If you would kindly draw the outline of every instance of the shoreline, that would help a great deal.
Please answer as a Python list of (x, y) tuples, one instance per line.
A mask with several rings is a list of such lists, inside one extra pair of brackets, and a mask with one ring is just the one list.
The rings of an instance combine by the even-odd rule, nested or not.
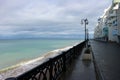
[[(1, 69), (0, 72), (0, 80), (3, 80), (9, 77), (14, 77), (18, 76), (27, 71), (41, 64), (45, 61), (49, 59), (50, 58), (52, 58), (58, 55), (64, 51), (65, 51), (73, 47), (75, 45), (71, 46), (70, 46), (58, 49), (54, 50), (44, 54), (37, 58), (30, 60), (21, 62), (12, 66), (5, 68)], [(75, 46), (77, 44), (76, 42)]]

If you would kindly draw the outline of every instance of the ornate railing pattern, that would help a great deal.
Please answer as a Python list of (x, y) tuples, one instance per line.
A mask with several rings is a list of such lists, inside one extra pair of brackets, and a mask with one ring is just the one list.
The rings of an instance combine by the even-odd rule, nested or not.
[(15, 77), (8, 78), (5, 80), (55, 80), (60, 76), (62, 72), (65, 72), (67, 67), (69, 67), (69, 66), (74, 58), (81, 54), (81, 52), (85, 44), (85, 42), (83, 42), (73, 47), (67, 51), (62, 52), (61, 54), (55, 57), (48, 60), (49, 61), (44, 62), (38, 66), (30, 70), (19, 76)]

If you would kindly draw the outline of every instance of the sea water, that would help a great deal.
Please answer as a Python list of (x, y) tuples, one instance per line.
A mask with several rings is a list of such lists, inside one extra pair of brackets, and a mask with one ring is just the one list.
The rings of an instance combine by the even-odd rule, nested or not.
[(21, 39), (23, 40), (0, 40), (0, 69), (2, 69), (16, 64), (21, 62), (26, 61), (37, 58), (38, 57), (48, 52), (56, 49), (63, 48), (69, 46), (71, 46), (77, 43), (81, 42), (81, 40), (69, 39), (71, 40), (65, 39), (58, 39), (60, 40), (56, 39), (23, 39), (25, 40)]

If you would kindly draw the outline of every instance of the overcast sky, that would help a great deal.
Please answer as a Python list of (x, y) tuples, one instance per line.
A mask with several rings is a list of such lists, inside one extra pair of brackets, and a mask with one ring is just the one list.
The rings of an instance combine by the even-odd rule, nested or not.
[(87, 27), (89, 30), (89, 32), (92, 36), (98, 18), (103, 14), (105, 8), (106, 8), (111, 4), (112, 0), (0, 0), (0, 39), (7, 38), (5, 39), (12, 38), (36, 38), (45, 37), (47, 38), (52, 37), (60, 38), (58, 37), (65, 38), (80, 38), (84, 36), (84, 25), (83, 27), (80, 23), (82, 18), (88, 18), (89, 22), (89, 24)]

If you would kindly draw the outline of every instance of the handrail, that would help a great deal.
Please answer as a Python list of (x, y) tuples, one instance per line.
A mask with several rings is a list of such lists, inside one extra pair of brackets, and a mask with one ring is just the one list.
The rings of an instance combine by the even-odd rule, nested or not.
[(69, 67), (69, 66), (74, 58), (81, 54), (81, 52), (83, 48), (86, 43), (85, 41), (81, 43), (75, 46), (74, 46), (68, 50), (63, 52), (59, 55), (55, 56), (57, 57), (51, 58), (50, 59), (46, 61), (34, 68), (24, 73), (19, 76), (15, 77), (11, 77), (4, 80), (57, 80), (57, 78), (62, 74), (60, 73), (65, 72), (67, 67)]

